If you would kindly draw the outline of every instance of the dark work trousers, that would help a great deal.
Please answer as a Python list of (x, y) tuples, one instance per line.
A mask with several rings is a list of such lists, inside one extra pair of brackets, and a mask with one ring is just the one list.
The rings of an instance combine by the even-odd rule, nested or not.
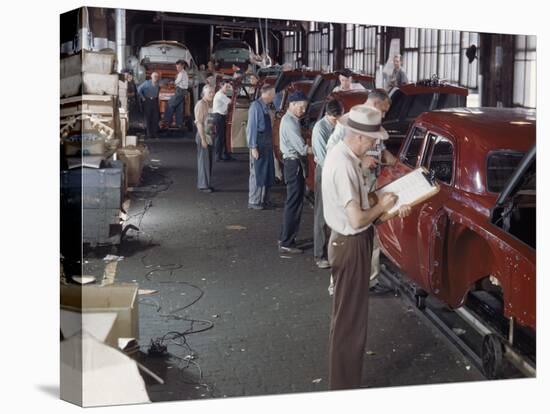
[(360, 387), (361, 383), (363, 361), (367, 336), (369, 285), (374, 230), (372, 226), (358, 235), (344, 236), (332, 231), (328, 248), (328, 255), (335, 284), (329, 338), (329, 389), (344, 389)]
[(168, 101), (166, 105), (163, 119), (165, 123), (169, 126), (171, 125), (172, 118), (174, 114), (176, 115), (175, 120), (177, 128), (181, 128), (183, 121), (183, 107), (185, 99), (187, 92), (180, 88), (176, 88), (176, 92)]
[(215, 140), (215, 144), (216, 160), (218, 161), (222, 159), (227, 158), (226, 144), (225, 140), (226, 134), (226, 115), (222, 115), (218, 113), (214, 113), (214, 120), (216, 133)]
[(327, 243), (329, 230), (324, 218), (322, 194), (322, 165), (317, 164), (315, 168), (315, 189), (314, 212), (314, 258), (319, 259), (327, 259)]
[(197, 133), (195, 139), (197, 147), (197, 189), (204, 189), (212, 187), (211, 183), (213, 160), (213, 146), (208, 144), (206, 149), (202, 147), (199, 133)]
[(283, 216), (283, 223), (280, 238), (279, 240), (282, 247), (291, 247), (295, 242), (299, 229), (303, 207), (303, 202), (305, 187), (305, 181), (301, 164), (298, 159), (284, 159), (284, 177), (286, 185), (286, 190), (287, 194)]
[(157, 137), (158, 132), (159, 116), (159, 107), (158, 98), (146, 98), (143, 105), (144, 109), (144, 114), (146, 130), (146, 134), (148, 138), (152, 138)]

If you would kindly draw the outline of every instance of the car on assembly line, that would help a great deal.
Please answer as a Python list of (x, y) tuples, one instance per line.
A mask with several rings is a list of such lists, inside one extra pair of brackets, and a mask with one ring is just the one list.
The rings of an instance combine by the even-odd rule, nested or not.
[(404, 137), (410, 126), (417, 116), (424, 112), (446, 108), (452, 108), (465, 107), (469, 89), (440, 82), (435, 76), (434, 78), (404, 85), (397, 87), (391, 89), (388, 94), (392, 100), (392, 104), (383, 121), (383, 125), (390, 137), (385, 146), (394, 154), (398, 152)]
[[(469, 295), (482, 293), (497, 305), (495, 311), (500, 319), (510, 322), (508, 335), (535, 337), (536, 327), (536, 168), (534, 153), (536, 137), (536, 121), (534, 112), (520, 109), (488, 108), (458, 108), (427, 112), (418, 116), (406, 135), (395, 166), (383, 168), (377, 182), (378, 187), (388, 184), (418, 167), (423, 167), (432, 171), (440, 188), (438, 194), (415, 206), (408, 217), (390, 220), (377, 226), (377, 232), (382, 252), (418, 286), (417, 303), (421, 307), (426, 293), (434, 296), (452, 308), (458, 308), (464, 305)], [(499, 354), (500, 339), (487, 336), (483, 351)]]
[(246, 71), (250, 63), (250, 57), (252, 50), (248, 43), (237, 39), (223, 39), (216, 43), (212, 52), (212, 57), (215, 67), (220, 73), (227, 74), (233, 74), (232, 66), (234, 65), (238, 66), (241, 70)]
[[(385, 144), (389, 151), (394, 155), (398, 153), (407, 131), (411, 124), (420, 113), (435, 109), (452, 108), (466, 105), (467, 89), (460, 87), (443, 84), (434, 80), (404, 85), (400, 88), (394, 88), (388, 93), (392, 101), (390, 107), (382, 122), (383, 127), (388, 131), (389, 137)], [(344, 112), (348, 112), (352, 106), (365, 103), (368, 97), (369, 90), (373, 90), (374, 84), (364, 90), (355, 90), (330, 93), (323, 101), (315, 100), (308, 108), (304, 121), (303, 136), (307, 143), (311, 146), (311, 132), (316, 121), (320, 120), (325, 114), (327, 102), (335, 98), (343, 105)], [(305, 180), (309, 190), (314, 191), (314, 175), (315, 165), (313, 155), (308, 155), (308, 176)]]
[[(288, 97), (293, 91), (298, 90), (302, 91), (307, 97), (308, 106), (304, 115), (301, 121), (304, 133), (304, 137), (307, 143), (307, 131), (312, 129), (314, 124), (317, 120), (327, 98), (338, 84), (338, 73), (321, 73), (317, 72), (313, 79), (301, 79), (276, 85), (276, 92), (280, 95), (280, 99), (276, 103), (276, 109), (275, 118), (273, 124), (273, 146), (277, 158), (282, 164), (282, 158), (280, 153), (279, 138), (279, 134), (280, 122), (288, 107)], [(366, 91), (374, 88), (374, 78), (370, 76), (355, 74), (353, 76), (354, 83), (360, 83)], [(356, 92), (365, 92), (363, 89)], [(278, 91), (277, 86), (280, 86)], [(316, 73), (312, 71), (311, 74)], [(311, 160), (310, 164), (314, 161)]]
[[(187, 125), (189, 130), (193, 128), (193, 111), (194, 103), (198, 101), (199, 72), (196, 63), (187, 46), (180, 42), (163, 40), (150, 42), (139, 49), (139, 57), (130, 57), (128, 60), (128, 66), (136, 75), (136, 79), (137, 83), (141, 83), (150, 77), (153, 72), (159, 73), (159, 81), (160, 85), (159, 96), (159, 103), (160, 119), (163, 119), (163, 115), (168, 101), (175, 93), (176, 88), (174, 82), (177, 75), (176, 62), (181, 59), (187, 63), (187, 72), (189, 79), (189, 89), (182, 108), (182, 119)], [(175, 121), (166, 127), (171, 128), (175, 126)]]

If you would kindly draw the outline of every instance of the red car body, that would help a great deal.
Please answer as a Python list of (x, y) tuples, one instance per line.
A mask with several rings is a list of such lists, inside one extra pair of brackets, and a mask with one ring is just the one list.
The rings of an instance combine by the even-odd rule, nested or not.
[(440, 189), (438, 194), (414, 207), (410, 216), (403, 218), (395, 218), (378, 226), (377, 233), (383, 253), (421, 287), (454, 308), (462, 306), (470, 289), (484, 280), (492, 280), (501, 290), (504, 317), (512, 317), (520, 325), (536, 330), (536, 311), (535, 190), (527, 191), (521, 198), (525, 217), (530, 217), (521, 228), (529, 243), (491, 223), (490, 217), (499, 193), (523, 156), (536, 144), (536, 120), (533, 112), (517, 109), (463, 108), (435, 111), (421, 114), (410, 128), (399, 153), (399, 160), (396, 166), (384, 168), (377, 182), (378, 188), (421, 166), (435, 170)]

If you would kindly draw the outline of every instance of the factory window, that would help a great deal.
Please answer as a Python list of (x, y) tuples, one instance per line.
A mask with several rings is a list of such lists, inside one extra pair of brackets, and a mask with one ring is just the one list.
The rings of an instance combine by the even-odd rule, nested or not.
[(375, 25), (370, 27), (366, 27), (364, 31), (364, 67), (363, 69), (365, 73), (369, 75), (374, 76), (376, 72), (376, 51), (377, 31)]
[(308, 33), (308, 66), (314, 70), (321, 70), (321, 32), (316, 31)]
[(353, 69), (354, 49), (354, 40), (355, 26), (352, 24), (346, 24), (346, 35), (345, 39), (344, 58), (344, 67), (348, 68)]
[(284, 63), (290, 63), (293, 67), (297, 67), (299, 62), (301, 62), (302, 58), (302, 49), (301, 45), (302, 39), (302, 32), (290, 32), (286, 31), (283, 41), (283, 49)]
[(419, 44), (419, 29), (413, 28), (405, 28), (405, 41), (403, 55), (403, 60), (402, 64), (407, 76), (408, 80), (411, 82), (416, 82), (418, 79), (418, 66)]
[(450, 83), (457, 84), (459, 81), (460, 57), (460, 31), (444, 30), (439, 30), (439, 44), (438, 71), (437, 73), (440, 78)]
[[(461, 50), (460, 57), (461, 61), (460, 68), (460, 80), (459, 85), (474, 90), (478, 88), (478, 71), (479, 49), (479, 33), (461, 32)], [(467, 49), (473, 45), (478, 49), (476, 50), (477, 58), (470, 63), (466, 54)]]
[(536, 108), (536, 36), (518, 35), (515, 41), (514, 68), (514, 80), (513, 101), (514, 105), (530, 108)]
[(334, 48), (333, 43), (333, 28), (332, 24), (329, 24), (328, 27), (324, 27), (321, 32), (321, 70), (328, 72), (333, 71), (333, 52)]
[(437, 74), (438, 48), (438, 30), (434, 29), (420, 29), (419, 44), (419, 79), (429, 79), (435, 74)]

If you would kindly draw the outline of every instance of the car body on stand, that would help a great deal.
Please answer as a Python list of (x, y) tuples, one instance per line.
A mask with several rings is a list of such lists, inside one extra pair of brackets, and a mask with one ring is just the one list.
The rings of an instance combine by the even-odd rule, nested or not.
[(377, 226), (377, 232), (382, 252), (419, 287), (418, 298), (431, 294), (452, 308), (462, 307), (470, 294), (478, 292), (487, 293), (500, 304), (499, 313), (514, 326), (530, 335), (534, 335), (536, 328), (536, 198), (534, 158), (531, 154), (530, 176), (519, 185), (513, 186), (507, 184), (526, 155), (533, 150), (536, 138), (536, 121), (534, 112), (520, 109), (498, 108), (457, 108), (422, 113), (409, 129), (399, 153), (397, 165), (383, 168), (377, 182), (378, 188), (421, 166), (432, 171), (441, 189), (435, 196), (415, 206), (408, 217), (390, 220)]
[(244, 41), (236, 39), (222, 39), (214, 47), (212, 53), (212, 59), (214, 62), (215, 67), (218, 72), (228, 75), (232, 75), (234, 71), (233, 69), (233, 65), (238, 66), (242, 71), (246, 71), (251, 63), (250, 62), (250, 58), (252, 51), (250, 46)]
[(402, 142), (411, 124), (421, 113), (438, 109), (465, 107), (469, 89), (440, 82), (435, 76), (434, 78), (404, 85), (400, 87), (394, 87), (389, 91), (389, 95), (392, 100), (392, 104), (383, 121), (383, 125), (390, 137), (386, 143), (388, 150), (394, 154), (398, 152)]
[[(136, 82), (141, 83), (150, 77), (153, 72), (159, 73), (159, 81), (160, 85), (159, 98), (159, 108), (162, 119), (168, 101), (175, 93), (176, 88), (174, 82), (177, 75), (176, 62), (181, 59), (187, 63), (187, 71), (189, 79), (189, 89), (182, 108), (183, 113), (182, 116), (184, 121), (189, 129), (193, 129), (193, 111), (194, 103), (198, 101), (199, 73), (196, 63), (186, 45), (176, 41), (153, 41), (140, 48), (138, 58), (132, 57), (128, 59), (128, 67), (133, 70), (136, 75)], [(176, 126), (174, 120), (167, 128), (172, 128)]]

